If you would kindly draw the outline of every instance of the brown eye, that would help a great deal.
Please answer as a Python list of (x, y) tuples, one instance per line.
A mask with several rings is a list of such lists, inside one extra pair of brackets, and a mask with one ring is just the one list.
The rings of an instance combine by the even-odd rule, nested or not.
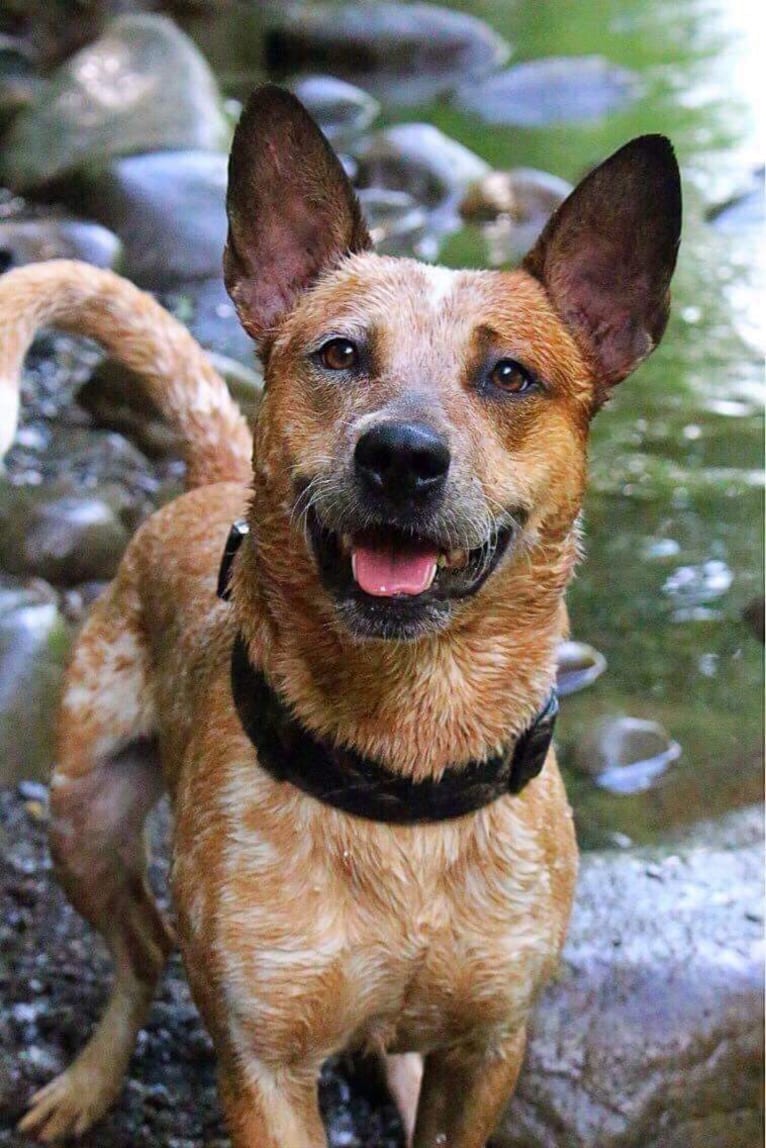
[(329, 341), (321, 347), (317, 354), (320, 363), (325, 369), (333, 371), (345, 371), (355, 368), (359, 361), (359, 353), (354, 343), (344, 338), (337, 338)]
[(524, 393), (534, 385), (534, 381), (530, 373), (516, 361), (511, 359), (501, 359), (495, 364), (490, 373), (490, 382), (505, 392), (518, 395)]

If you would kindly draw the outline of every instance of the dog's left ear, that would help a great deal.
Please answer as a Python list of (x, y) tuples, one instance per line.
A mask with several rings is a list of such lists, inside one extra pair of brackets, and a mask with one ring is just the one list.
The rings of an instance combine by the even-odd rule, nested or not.
[(676, 262), (681, 226), (680, 174), (670, 142), (661, 135), (648, 135), (632, 140), (586, 177), (549, 220), (537, 242), (524, 261), (523, 267), (542, 283), (561, 318), (570, 327), (596, 368), (596, 407), (605, 400), (610, 387), (624, 379), (659, 343), (669, 317), (669, 285)]
[(227, 204), (229, 231), (224, 257), (224, 281), (246, 332), (259, 341), (295, 303), (298, 295), (343, 256), (373, 246), (351, 185), (333, 150), (301, 103), (291, 93), (269, 83), (256, 90), (248, 100), (234, 135), (230, 159)]

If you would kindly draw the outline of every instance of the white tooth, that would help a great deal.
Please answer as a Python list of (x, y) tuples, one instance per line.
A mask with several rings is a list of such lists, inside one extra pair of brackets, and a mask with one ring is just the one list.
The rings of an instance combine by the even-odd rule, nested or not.
[(357, 556), (356, 551), (353, 551), (351, 556), (352, 574), (354, 581), (358, 582), (357, 573)]
[(436, 575), (437, 563), (433, 562), (431, 567), (430, 574), (425, 588), (426, 590), (430, 589)]

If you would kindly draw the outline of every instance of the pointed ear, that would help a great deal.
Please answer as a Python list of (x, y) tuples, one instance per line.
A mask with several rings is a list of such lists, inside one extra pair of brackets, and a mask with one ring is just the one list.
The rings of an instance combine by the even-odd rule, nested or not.
[(292, 94), (270, 83), (257, 89), (249, 99), (235, 131), (229, 165), (227, 204), (229, 231), (224, 257), (224, 281), (246, 331), (256, 340), (263, 337), (293, 305), (299, 294), (344, 255), (372, 247), (354, 191), (335, 153), (303, 106)]
[(659, 344), (669, 315), (669, 284), (675, 265), (681, 228), (681, 197), (679, 172), (670, 141), (659, 135), (647, 135), (631, 141), (594, 170), (554, 213), (522, 266), (543, 284), (555, 308), (597, 369), (596, 406), (606, 400), (608, 389), (628, 375)]

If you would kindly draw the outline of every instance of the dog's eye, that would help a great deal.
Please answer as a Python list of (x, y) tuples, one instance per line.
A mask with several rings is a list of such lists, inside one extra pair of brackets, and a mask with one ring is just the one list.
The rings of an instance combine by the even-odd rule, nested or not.
[(489, 376), (491, 383), (507, 393), (518, 395), (524, 393), (534, 386), (534, 380), (530, 372), (513, 359), (501, 359), (494, 365)]
[(359, 352), (354, 343), (344, 338), (336, 338), (329, 341), (321, 347), (317, 353), (318, 360), (324, 368), (333, 371), (345, 371), (350, 370), (357, 366), (359, 361)]

